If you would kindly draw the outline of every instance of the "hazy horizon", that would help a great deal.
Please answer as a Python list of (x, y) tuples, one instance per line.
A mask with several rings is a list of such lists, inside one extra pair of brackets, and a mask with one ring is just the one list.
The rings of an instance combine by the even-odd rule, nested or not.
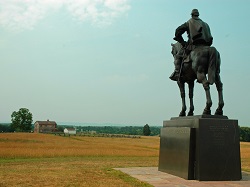
[[(128, 124), (111, 123), (94, 123), (90, 122), (92, 123), (84, 122), (57, 122), (56, 121), (57, 125), (66, 126), (97, 126), (101, 127), (108, 126), (118, 127), (131, 126), (143, 126), (147, 124)], [(150, 126), (159, 127), (163, 125), (152, 124), (148, 124)], [(11, 122), (0, 122), (0, 124), (11, 124)], [(33, 124), (37, 121), (33, 121), (32, 124)]]

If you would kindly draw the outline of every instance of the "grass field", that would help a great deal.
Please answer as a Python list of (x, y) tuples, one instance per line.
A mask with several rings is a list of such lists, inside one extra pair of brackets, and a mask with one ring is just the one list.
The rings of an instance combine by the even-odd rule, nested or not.
[(11, 134), (0, 134), (0, 187), (5, 186), (150, 186), (111, 168), (118, 167), (147, 166), (158, 166), (159, 137), (143, 137), (134, 139), (132, 138), (113, 138), (91, 137), (85, 137), (75, 136), (65, 137), (52, 135), (40, 134), (13, 133)]
[[(0, 187), (9, 186), (94, 186), (150, 186), (150, 185), (139, 181), (127, 175), (112, 169), (116, 167), (154, 166), (158, 166), (159, 144), (159, 137), (143, 137), (134, 139), (132, 138), (114, 138), (92, 137), (86, 137), (74, 136), (66, 137), (42, 134), (15, 133), (9, 134), (0, 134)], [(250, 143), (241, 143), (242, 170), (250, 171)]]

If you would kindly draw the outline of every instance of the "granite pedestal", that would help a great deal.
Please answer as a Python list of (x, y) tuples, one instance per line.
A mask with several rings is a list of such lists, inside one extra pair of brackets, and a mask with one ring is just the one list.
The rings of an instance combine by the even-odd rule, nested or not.
[(158, 170), (181, 177), (185, 179), (194, 179), (202, 181), (214, 181), (237, 180), (242, 179), (241, 170), (240, 150), (238, 121), (229, 119), (225, 116), (200, 115), (202, 116), (183, 117), (171, 118), (171, 120), (165, 121), (163, 123), (163, 127), (161, 131), (159, 165)]

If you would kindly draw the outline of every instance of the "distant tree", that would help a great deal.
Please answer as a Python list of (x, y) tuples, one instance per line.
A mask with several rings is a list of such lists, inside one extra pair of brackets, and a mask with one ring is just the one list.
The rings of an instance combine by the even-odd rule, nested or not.
[(160, 131), (161, 127), (159, 126), (152, 126), (150, 127), (151, 133), (150, 135), (153, 136), (159, 136), (160, 135)]
[(32, 113), (26, 108), (20, 108), (19, 111), (14, 111), (11, 115), (11, 119), (12, 123), (11, 124), (11, 128), (15, 130), (16, 131), (22, 132), (26, 131), (30, 131), (32, 126)]
[(150, 128), (148, 124), (146, 124), (143, 128), (143, 135), (148, 136), (152, 133), (151, 132)]
[(10, 125), (8, 124), (0, 124), (0, 133), (3, 132), (10, 132)]
[(248, 127), (240, 127), (239, 131), (240, 129), (240, 141), (249, 142), (250, 142), (250, 128)]
[(63, 132), (64, 131), (64, 127), (63, 126), (59, 126), (58, 124), (57, 129), (58, 132)]

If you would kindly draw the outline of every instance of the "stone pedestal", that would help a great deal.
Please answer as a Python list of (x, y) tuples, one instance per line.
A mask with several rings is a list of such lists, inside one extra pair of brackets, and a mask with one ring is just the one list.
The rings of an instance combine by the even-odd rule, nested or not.
[(207, 116), (204, 115), (200, 116), (184, 117), (172, 118), (170, 120), (164, 121), (161, 133), (159, 163), (159, 170), (171, 174), (187, 179), (192, 179), (208, 181), (239, 180), (242, 178), (241, 173), (240, 148), (239, 143), (239, 136), (238, 121), (229, 119), (225, 116)]

